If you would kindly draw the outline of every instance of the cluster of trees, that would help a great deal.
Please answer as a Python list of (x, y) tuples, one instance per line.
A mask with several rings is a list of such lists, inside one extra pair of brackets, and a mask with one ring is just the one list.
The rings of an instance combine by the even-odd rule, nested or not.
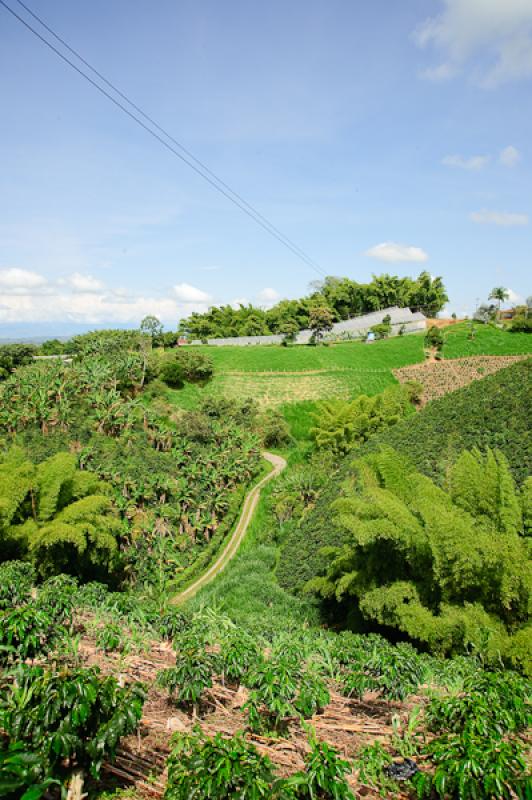
[(38, 573), (42, 578), (60, 572), (67, 572), (88, 578), (107, 576), (117, 555), (119, 537), (124, 529), (113, 506), (109, 486), (99, 480), (95, 474), (77, 469), (77, 458), (72, 453), (60, 452), (37, 465), (30, 461), (22, 448), (13, 447), (0, 457), (0, 546), (3, 558), (29, 558), (35, 565)]
[(315, 423), (311, 433), (318, 448), (330, 450), (337, 455), (344, 454), (353, 448), (361, 444), (374, 434), (397, 423), (401, 419), (414, 412), (414, 403), (418, 401), (423, 387), (417, 382), (409, 382), (401, 385), (393, 385), (374, 397), (360, 395), (350, 401), (339, 399), (320, 402), (316, 412), (312, 413)]
[(0, 380), (6, 379), (14, 370), (23, 365), (29, 364), (33, 361), (33, 357), (37, 352), (37, 346), (30, 344), (9, 344), (0, 346)]
[(485, 456), (477, 450), (463, 452), (448, 473), (445, 488), (437, 487), (429, 478), (417, 472), (408, 460), (389, 448), (354, 462), (352, 480), (343, 497), (332, 503), (332, 510), (347, 536), (342, 547), (328, 549), (329, 565), (326, 575), (312, 579), (307, 588), (327, 598), (350, 601), (367, 622), (395, 630), (443, 655), (473, 647), (494, 663), (501, 657), (527, 671), (532, 670), (531, 630), (527, 623), (532, 591), (532, 571), (526, 536), (531, 535), (532, 478), (518, 490), (503, 454), (488, 450)]
[[(501, 304), (510, 298), (510, 292), (504, 287), (501, 286), (492, 288), (487, 301), (493, 300), (497, 303), (482, 303), (475, 312), (474, 319), (484, 323), (496, 320), (501, 310)], [(517, 307), (513, 318), (507, 326), (508, 331), (513, 331), (528, 332), (532, 331), (532, 297), (528, 297), (525, 305), (521, 305)]]
[(386, 275), (374, 276), (370, 283), (362, 284), (347, 278), (327, 277), (324, 281), (314, 283), (310, 295), (297, 300), (283, 300), (267, 310), (251, 305), (241, 305), (236, 309), (229, 305), (211, 308), (205, 313), (195, 313), (181, 322), (181, 330), (193, 339), (198, 339), (275, 334), (294, 335), (297, 331), (311, 327), (314, 309), (326, 310), (330, 316), (330, 324), (361, 314), (393, 306), (408, 307), (415, 311), (421, 311), (428, 316), (436, 316), (448, 299), (442, 279), (438, 277), (432, 278), (428, 272), (423, 272), (415, 279)]

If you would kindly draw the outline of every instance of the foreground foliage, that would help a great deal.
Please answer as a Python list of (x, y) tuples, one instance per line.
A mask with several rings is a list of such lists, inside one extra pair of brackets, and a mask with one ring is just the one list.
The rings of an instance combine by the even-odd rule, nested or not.
[(0, 781), (0, 794), (16, 793), (31, 789), (28, 798), (40, 798), (49, 782), (68, 783), (75, 775), (80, 783), (85, 775), (98, 776), (104, 759), (112, 759), (121, 737), (136, 730), (142, 711), (144, 691), (140, 685), (121, 689), (113, 677), (100, 677), (97, 669), (55, 670), (21, 665), (13, 671), (3, 675), (0, 684), (0, 753), (3, 763)]

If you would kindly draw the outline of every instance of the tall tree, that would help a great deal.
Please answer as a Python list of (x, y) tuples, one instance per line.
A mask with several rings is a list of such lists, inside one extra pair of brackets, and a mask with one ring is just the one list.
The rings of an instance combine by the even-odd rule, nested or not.
[(313, 336), (316, 341), (320, 341), (323, 337), (324, 334), (332, 329), (334, 320), (332, 310), (325, 306), (317, 306), (310, 309), (309, 316), (309, 329), (313, 332)]
[(498, 310), (500, 311), (501, 307), (501, 303), (509, 299), (509, 294), (508, 290), (504, 287), (500, 286), (501, 287), (494, 287), (490, 293), (488, 299), (493, 299), (498, 301)]
[(150, 336), (152, 340), (162, 336), (163, 330), (163, 325), (157, 317), (153, 315), (147, 315), (142, 320), (140, 324), (140, 330), (142, 334)]

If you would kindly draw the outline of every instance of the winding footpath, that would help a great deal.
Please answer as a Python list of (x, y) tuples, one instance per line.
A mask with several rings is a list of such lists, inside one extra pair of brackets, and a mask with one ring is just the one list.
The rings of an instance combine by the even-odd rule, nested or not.
[(246, 495), (238, 521), (231, 536), (225, 546), (223, 551), (209, 568), (187, 588), (172, 598), (172, 604), (181, 604), (192, 598), (202, 588), (213, 580), (225, 567), (237, 552), (246, 533), (259, 499), (261, 490), (264, 485), (282, 472), (286, 466), (287, 462), (282, 456), (267, 452), (263, 452), (262, 457), (273, 465), (273, 469), (258, 482)]

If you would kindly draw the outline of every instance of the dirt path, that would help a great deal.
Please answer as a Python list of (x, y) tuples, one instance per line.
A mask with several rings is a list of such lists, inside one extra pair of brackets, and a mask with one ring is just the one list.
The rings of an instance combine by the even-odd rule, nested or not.
[(260, 491), (264, 485), (282, 472), (286, 466), (286, 460), (281, 456), (263, 451), (262, 456), (273, 465), (273, 470), (263, 477), (246, 495), (240, 516), (232, 534), (223, 551), (214, 562), (202, 575), (183, 591), (172, 598), (172, 604), (180, 604), (190, 599), (202, 588), (210, 582), (222, 571), (238, 550), (247, 530), (260, 496)]

